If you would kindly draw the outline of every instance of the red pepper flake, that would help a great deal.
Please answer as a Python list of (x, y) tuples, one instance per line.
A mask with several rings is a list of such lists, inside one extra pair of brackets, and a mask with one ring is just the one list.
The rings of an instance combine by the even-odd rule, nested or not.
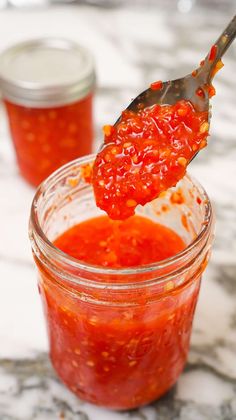
[(158, 90), (162, 89), (163, 85), (163, 82), (161, 80), (151, 83), (150, 88), (153, 90)]
[(79, 179), (77, 178), (70, 177), (72, 178), (68, 178), (67, 181), (68, 185), (73, 188), (74, 188), (78, 185), (79, 181)]
[(216, 93), (216, 91), (213, 85), (209, 85), (208, 90), (209, 98), (212, 98)]
[(92, 360), (87, 360), (86, 365), (90, 367), (94, 367), (95, 365), (94, 361)]
[(213, 70), (212, 69), (211, 77), (213, 78), (215, 75), (224, 65), (222, 61), (223, 60), (221, 60), (217, 61), (217, 62)]
[(209, 62), (213, 62), (215, 60), (217, 52), (217, 45), (213, 45), (211, 48), (208, 58)]
[(161, 206), (161, 211), (163, 212), (167, 212), (171, 209), (168, 208), (170, 207), (164, 204)]
[(137, 203), (136, 201), (132, 199), (128, 199), (126, 203), (127, 207), (134, 207), (138, 204)]
[(105, 136), (110, 136), (112, 131), (112, 126), (110, 125), (104, 125), (103, 128), (103, 132)]
[(181, 156), (181, 158), (180, 156), (177, 160), (178, 164), (184, 167), (188, 166), (187, 165), (187, 159)]
[(200, 150), (206, 147), (207, 146), (207, 142), (204, 138), (204, 140), (202, 140), (199, 146), (199, 148)]
[(200, 65), (200, 67), (203, 67), (205, 63), (205, 60), (201, 60)]
[(206, 133), (209, 129), (209, 123), (205, 121), (205, 122), (202, 123), (199, 130), (201, 134), (204, 133)]
[(202, 201), (200, 197), (198, 196), (197, 196), (196, 201), (199, 205), (203, 202)]
[(181, 107), (183, 108), (179, 108), (177, 111), (177, 114), (180, 116), (186, 116), (188, 112), (188, 108), (186, 107), (187, 108)]
[(179, 191), (177, 191), (173, 192), (170, 198), (171, 203), (176, 204), (183, 204), (184, 202), (184, 198), (182, 193), (180, 189)]
[(110, 151), (111, 154), (116, 155), (119, 153), (119, 148), (117, 147), (113, 147)]
[(196, 91), (196, 95), (197, 95), (201, 98), (205, 98), (205, 94), (202, 88), (198, 88)]
[(196, 77), (197, 75), (197, 70), (195, 70), (191, 73), (193, 77)]
[(91, 183), (92, 169), (92, 165), (90, 164), (86, 164), (81, 167), (81, 175), (85, 182)]
[(189, 231), (189, 228), (187, 216), (184, 214), (183, 214), (181, 218), (181, 220), (182, 224), (187, 231)]
[(128, 148), (132, 146), (132, 143), (130, 142), (126, 142), (123, 144), (123, 148), (125, 149)]
[(136, 362), (138, 361), (134, 360), (129, 362), (129, 366), (132, 367), (136, 365), (138, 363)]

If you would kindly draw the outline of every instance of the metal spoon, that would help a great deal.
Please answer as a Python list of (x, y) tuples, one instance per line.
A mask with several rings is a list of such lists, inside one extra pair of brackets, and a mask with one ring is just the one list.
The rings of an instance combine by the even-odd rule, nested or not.
[[(149, 88), (137, 96), (128, 106), (126, 110), (137, 112), (140, 110), (140, 105), (144, 108), (157, 104), (164, 105), (164, 104), (171, 105), (180, 100), (189, 100), (197, 111), (209, 111), (209, 92), (208, 88), (211, 84), (213, 78), (215, 74), (214, 71), (216, 65), (232, 43), (236, 36), (236, 14), (217, 40), (214, 45), (216, 48), (216, 53), (213, 60), (209, 60), (212, 49), (210, 50), (205, 59), (195, 71), (181, 78), (164, 82), (163, 81), (160, 89), (156, 90)], [(106, 145), (103, 142), (98, 151), (101, 152)], [(198, 96), (199, 89), (203, 90), (203, 96)], [(120, 121), (122, 117), (120, 116), (114, 124), (116, 126)], [(190, 161), (191, 162), (199, 152), (197, 150)], [(208, 121), (210, 124), (210, 111), (208, 117)]]
[[(232, 43), (236, 35), (236, 14), (234, 17), (225, 29), (214, 45), (216, 46), (216, 53), (213, 60), (209, 61), (211, 50), (207, 55), (203, 65), (196, 69), (193, 73), (189, 74), (182, 78), (165, 82), (162, 85), (161, 89), (157, 90), (150, 88), (138, 95), (129, 105), (126, 109), (131, 111), (136, 112), (140, 109), (140, 104), (145, 107), (151, 106), (155, 104), (173, 104), (182, 99), (191, 101), (197, 111), (209, 111), (209, 95), (207, 87), (210, 85), (214, 75), (214, 71), (216, 64), (221, 58)], [(196, 93), (200, 87), (204, 92), (204, 97), (201, 97)], [(121, 117), (115, 122), (115, 126), (119, 122)]]

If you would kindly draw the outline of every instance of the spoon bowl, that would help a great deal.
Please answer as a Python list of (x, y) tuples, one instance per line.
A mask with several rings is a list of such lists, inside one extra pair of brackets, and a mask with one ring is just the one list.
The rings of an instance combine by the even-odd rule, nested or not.
[[(172, 105), (181, 100), (187, 100), (191, 102), (197, 111), (209, 111), (209, 87), (216, 72), (215, 70), (221, 58), (233, 41), (236, 35), (236, 15), (234, 17), (222, 33), (198, 68), (191, 73), (181, 78), (164, 82), (160, 82), (160, 89), (156, 89), (151, 86), (140, 94), (130, 103), (126, 109), (130, 111), (137, 112), (141, 106), (145, 108), (156, 104), (165, 105), (165, 104)], [(120, 118), (114, 123), (117, 124), (120, 120)]]

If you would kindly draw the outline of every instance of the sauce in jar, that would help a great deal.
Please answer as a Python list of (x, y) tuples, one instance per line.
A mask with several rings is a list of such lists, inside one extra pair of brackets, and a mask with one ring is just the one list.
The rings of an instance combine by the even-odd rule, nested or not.
[(74, 43), (66, 40), (48, 38), (41, 40), (31, 41), (19, 44), (8, 49), (0, 57), (0, 83), (8, 116), (10, 128), (20, 172), (27, 181), (36, 186), (54, 171), (64, 164), (79, 157), (92, 152), (93, 131), (92, 108), (92, 103), (95, 77), (93, 61), (88, 51)]
[[(128, 310), (121, 311), (107, 308), (101, 315), (94, 307), (76, 308), (75, 303), (61, 302), (60, 296), (52, 292), (49, 284), (41, 291), (47, 303), (48, 321), (50, 325), (51, 337), (51, 360), (62, 380), (80, 397), (101, 405), (117, 408), (130, 408), (138, 404), (145, 404), (160, 396), (173, 385), (183, 368), (188, 350), (191, 325), (200, 282), (197, 282), (194, 293), (184, 297), (181, 289), (174, 292), (172, 304), (168, 298), (164, 299), (165, 293), (170, 293), (174, 286), (170, 281), (166, 285), (161, 297), (163, 301), (154, 305), (146, 312), (144, 301), (134, 313)], [(120, 268), (150, 264), (173, 256), (185, 248), (184, 242), (174, 231), (147, 218), (136, 215), (123, 222), (112, 221), (106, 215), (84, 221), (68, 230), (54, 242), (55, 246), (72, 257), (84, 262), (110, 268)], [(140, 303), (139, 293), (133, 303)], [(129, 282), (129, 277), (125, 280)]]
[(89, 219), (80, 224), (76, 225), (66, 232), (55, 241), (53, 244), (67, 254), (79, 260), (87, 263), (106, 267), (121, 268), (154, 263), (163, 260), (172, 256), (184, 249), (185, 245), (181, 238), (175, 232), (168, 228), (154, 222), (150, 219), (136, 215), (125, 221), (120, 222), (114, 221), (105, 215), (98, 218)]
[(84, 166), (92, 164), (93, 156), (70, 163), (44, 183), (33, 201), (30, 233), (35, 261), (38, 269), (39, 286), (46, 319), (50, 346), (50, 357), (56, 372), (69, 389), (81, 398), (101, 406), (117, 409), (130, 409), (146, 404), (164, 394), (177, 380), (186, 362), (189, 346), (193, 318), (198, 296), (202, 274), (207, 262), (212, 239), (212, 216), (210, 202), (202, 189), (187, 178), (183, 179), (177, 189), (158, 199), (156, 208), (153, 201), (144, 207), (142, 215), (138, 214), (123, 221), (113, 221), (107, 216), (100, 216), (96, 206), (91, 185), (83, 181)]
[(54, 171), (64, 164), (80, 156), (89, 154), (92, 150), (93, 131), (92, 122), (92, 94), (75, 103), (59, 107), (47, 108), (30, 108), (21, 106), (5, 100), (6, 109), (7, 109), (10, 127), (19, 167), (21, 173), (27, 181), (36, 186)]

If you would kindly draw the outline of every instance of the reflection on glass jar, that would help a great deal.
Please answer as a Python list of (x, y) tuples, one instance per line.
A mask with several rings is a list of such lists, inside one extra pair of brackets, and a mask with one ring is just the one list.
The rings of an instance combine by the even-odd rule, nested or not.
[(52, 363), (62, 381), (79, 397), (99, 405), (117, 409), (133, 408), (147, 403), (161, 396), (174, 384), (184, 367), (188, 353), (193, 318), (199, 291), (202, 273), (206, 266), (211, 248), (213, 232), (213, 217), (210, 201), (202, 187), (188, 176), (152, 203), (137, 209), (137, 214), (147, 217), (174, 230), (186, 242), (186, 248), (172, 257), (152, 264), (129, 268), (112, 269), (86, 264), (62, 252), (53, 245), (53, 241), (61, 234), (80, 222), (101, 214), (94, 201), (91, 186), (85, 183), (81, 174), (81, 167), (92, 162), (94, 158), (90, 156), (67, 165), (51, 176), (39, 189), (33, 201), (30, 223), (30, 235), (34, 257), (38, 269), (39, 287), (46, 317)]
[(54, 171), (62, 165), (81, 156), (92, 152), (93, 134), (92, 105), (95, 78), (93, 61), (88, 51), (72, 42), (58, 39), (44, 39), (17, 44), (5, 51), (0, 58), (0, 83), (9, 120), (10, 129), (15, 149), (20, 172), (28, 182), (36, 186)]

